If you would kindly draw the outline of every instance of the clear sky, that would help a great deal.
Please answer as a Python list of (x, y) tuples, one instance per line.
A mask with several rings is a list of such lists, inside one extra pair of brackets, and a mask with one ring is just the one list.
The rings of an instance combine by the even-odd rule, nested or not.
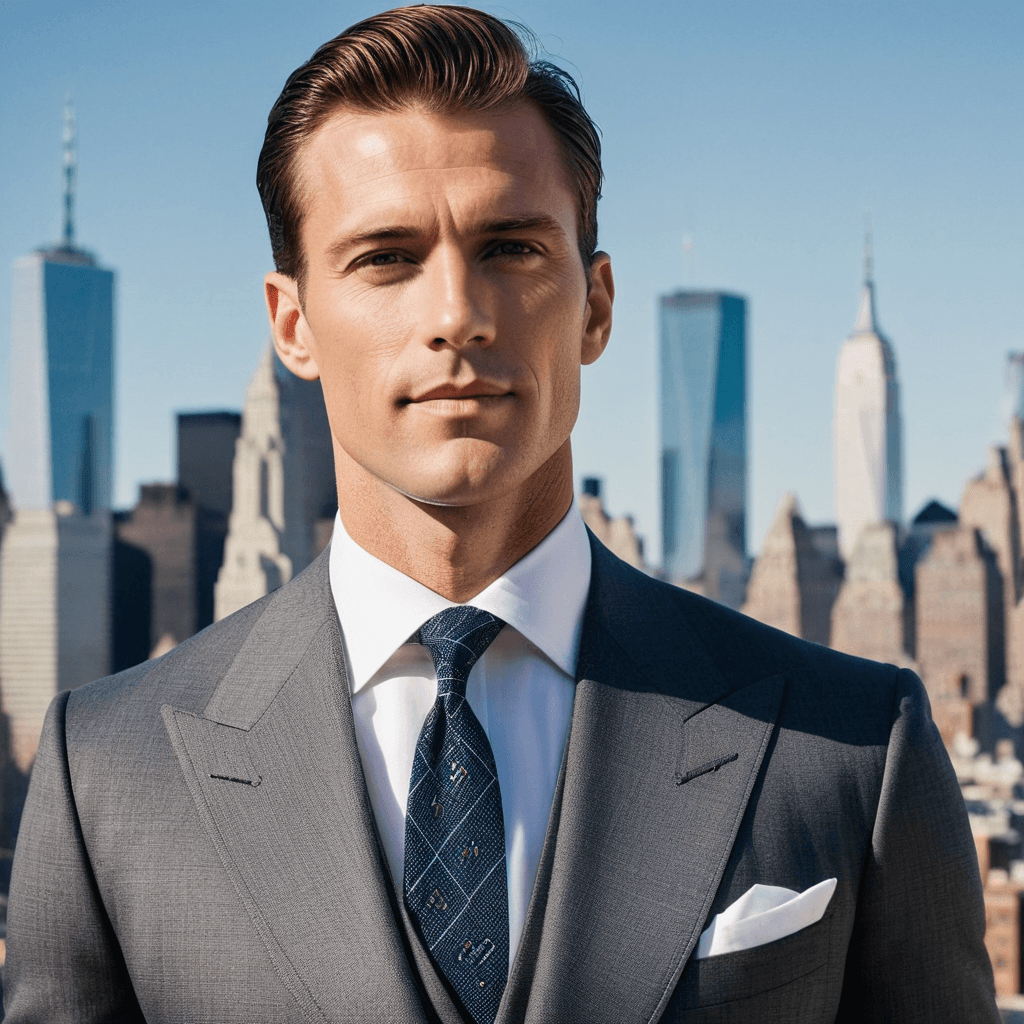
[[(602, 246), (613, 256), (619, 293), (613, 342), (598, 364), (584, 370), (584, 401), (574, 439), (577, 475), (602, 475), (610, 512), (633, 513), (658, 558), (657, 295), (683, 285), (735, 291), (749, 299), (750, 547), (756, 551), (782, 493), (795, 490), (810, 521), (833, 520), (831, 426), (836, 355), (857, 313), (864, 211), (873, 211), (879, 320), (895, 347), (904, 399), (907, 514), (933, 495), (955, 506), (966, 478), (984, 467), (986, 445), (1001, 439), (1000, 404), (1005, 353), (1024, 348), (1024, 4), (1006, 2), (634, 2), (511, 1), (485, 10), (525, 23), (581, 82), (585, 103), (603, 130), (607, 181), (600, 209)], [(139, 482), (172, 477), (175, 410), (238, 407), (267, 335), (261, 281), (271, 258), (253, 175), (267, 113), (288, 74), (324, 40), (387, 4), (352, 2), (81, 3), (7, 0), (0, 10), (0, 265), (57, 238), (60, 230), (60, 136), (64, 95), (74, 95), (79, 135), (78, 241), (118, 272), (116, 501), (132, 505)], [(10, 286), (0, 288), (0, 424), (9, 419)], [(693, 265), (685, 264), (681, 243), (687, 233), (695, 239)], [(0, 457), (19, 441), (16, 423), (5, 431)]]

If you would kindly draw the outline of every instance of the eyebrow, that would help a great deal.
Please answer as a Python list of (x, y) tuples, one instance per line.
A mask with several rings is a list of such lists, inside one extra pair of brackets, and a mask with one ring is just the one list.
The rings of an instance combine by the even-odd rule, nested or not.
[[(419, 229), (411, 226), (397, 225), (389, 225), (339, 238), (327, 248), (327, 259), (336, 260), (342, 257), (352, 249), (367, 244), (399, 241), (419, 237), (423, 232)], [(483, 223), (474, 228), (471, 233), (480, 235), (489, 234), (503, 234), (518, 231), (548, 231), (564, 234), (561, 224), (554, 218), (545, 214), (529, 214), (509, 217)]]

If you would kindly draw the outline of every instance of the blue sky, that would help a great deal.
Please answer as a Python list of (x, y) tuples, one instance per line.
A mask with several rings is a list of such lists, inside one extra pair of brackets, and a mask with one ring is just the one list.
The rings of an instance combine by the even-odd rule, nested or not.
[[(793, 489), (813, 522), (833, 519), (831, 425), (836, 355), (854, 320), (858, 298), (864, 211), (873, 211), (879, 319), (897, 351), (905, 420), (906, 512), (912, 515), (931, 495), (956, 505), (965, 479), (985, 465), (985, 445), (1001, 439), (1000, 406), (1004, 354), (1024, 348), (1024, 61), (1024, 6), (1018, 3), (856, 2), (575, 3), (528, 0), (483, 8), (528, 25), (582, 84), (586, 105), (603, 129), (607, 181), (600, 209), (602, 245), (613, 257), (619, 291), (613, 342), (598, 364), (584, 370), (584, 401), (574, 438), (577, 475), (602, 475), (611, 512), (635, 514), (655, 558), (658, 553), (656, 298), (681, 284), (736, 291), (749, 299), (750, 545), (756, 551), (781, 494)], [(173, 474), (173, 412), (181, 409), (238, 408), (267, 333), (260, 283), (271, 259), (253, 176), (267, 112), (289, 72), (330, 36), (387, 4), (339, 2), (94, 3), (8, 2), (0, 6), (0, 265), (58, 237), (60, 226), (60, 130), (64, 93), (74, 94), (79, 134), (78, 240), (117, 271), (117, 503), (133, 504), (138, 483)], [(9, 419), (10, 285), (0, 288), (0, 426)], [(693, 267), (684, 266), (681, 240), (688, 232), (695, 240)], [(7, 426), (0, 457), (17, 443), (17, 425)]]

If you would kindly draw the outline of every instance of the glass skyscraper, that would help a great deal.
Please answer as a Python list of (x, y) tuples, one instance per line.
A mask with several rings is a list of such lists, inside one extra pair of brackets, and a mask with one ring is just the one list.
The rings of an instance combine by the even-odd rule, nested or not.
[(680, 291), (660, 298), (660, 338), (662, 525), (663, 566), (668, 579), (735, 608), (742, 604), (746, 572), (745, 523), (746, 501), (746, 300), (739, 296), (707, 291)]
[(65, 111), (64, 160), (64, 228), (61, 241), (14, 262), (11, 363), (11, 442), (4, 473), (15, 513), (6, 529), (0, 551), (0, 701), (9, 726), (10, 756), (23, 772), (33, 761), (45, 712), (55, 694), (109, 673), (113, 395), (114, 274), (75, 244), (73, 215), (76, 164), (73, 114), (69, 105)]
[(73, 214), (77, 165), (73, 113), (69, 104), (65, 111), (64, 146), (64, 221), (62, 242), (17, 260), (14, 265), (11, 366), (11, 432), (15, 440), (7, 461), (7, 483), (16, 509), (49, 509), (57, 502), (70, 502), (83, 514), (110, 509), (112, 496), (114, 273), (98, 266), (93, 256), (75, 245)]
[(60, 501), (72, 502), (85, 515), (111, 507), (112, 487), (113, 379), (113, 271), (98, 267), (92, 256), (78, 249), (58, 247), (24, 256), (14, 264), (14, 282), (11, 369), (11, 419), (13, 436), (20, 438), (9, 453), (7, 479), (14, 504), (18, 509), (45, 509)]

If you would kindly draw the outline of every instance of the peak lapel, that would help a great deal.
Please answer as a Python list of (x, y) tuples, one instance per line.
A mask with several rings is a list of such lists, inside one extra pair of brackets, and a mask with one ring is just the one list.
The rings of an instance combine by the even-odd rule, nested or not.
[(325, 559), (322, 572), (303, 587), (293, 586), (268, 605), (202, 716), (164, 706), (164, 721), (203, 824), (268, 951), (271, 961), (311, 1022), (355, 1020), (371, 1008), (375, 1019), (422, 1022), (424, 1014), (389, 898), (355, 739), (339, 626), (330, 600)]
[[(591, 593), (567, 756), (563, 799), (543, 931), (526, 1019), (531, 1024), (557, 1020), (566, 1024), (639, 1024), (658, 1020), (703, 929), (771, 735), (784, 688), (779, 676), (731, 691), (697, 640), (677, 631), (671, 642), (675, 660), (672, 680), (651, 678), (649, 657), (640, 662), (607, 629), (601, 579)], [(648, 622), (658, 614), (642, 608), (639, 615)], [(644, 637), (630, 631), (631, 648)], [(595, 552), (595, 574), (605, 557)]]

